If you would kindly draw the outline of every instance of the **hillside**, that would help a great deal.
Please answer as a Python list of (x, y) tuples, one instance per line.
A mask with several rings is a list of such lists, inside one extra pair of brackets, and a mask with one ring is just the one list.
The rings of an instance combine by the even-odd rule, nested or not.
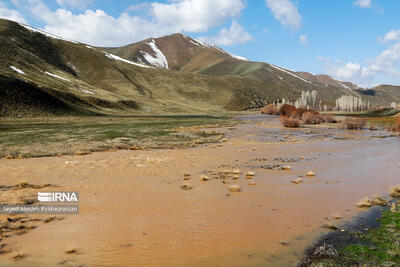
[[(216, 47), (204, 44), (184, 35), (177, 34), (155, 39), (150, 39), (120, 48), (97, 48), (84, 44), (63, 39), (24, 25), (6, 20), (0, 20), (0, 116), (29, 116), (78, 114), (140, 115), (195, 114), (223, 114), (229, 111), (261, 107), (268, 102), (283, 98), (294, 100), (300, 95), (302, 90), (317, 90), (320, 97), (328, 101), (334, 102), (336, 98), (344, 94), (358, 94), (346, 86), (314, 80), (301, 74), (265, 63), (250, 62), (226, 52)], [(390, 90), (376, 89), (380, 97), (376, 98), (383, 103), (388, 98), (392, 99), (397, 87)], [(374, 99), (369, 93), (366, 97)]]

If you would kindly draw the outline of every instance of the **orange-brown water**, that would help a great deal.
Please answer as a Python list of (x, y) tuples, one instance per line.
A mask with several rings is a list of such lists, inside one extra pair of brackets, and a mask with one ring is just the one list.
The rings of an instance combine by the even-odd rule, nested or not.
[[(389, 187), (399, 182), (400, 138), (375, 138), (376, 133), (353, 132), (323, 128), (310, 130), (282, 130), (275, 119), (254, 119), (240, 125), (234, 130), (227, 130), (228, 141), (220, 146), (213, 145), (181, 150), (124, 151), (97, 153), (91, 155), (15, 160), (0, 160), (0, 184), (14, 184), (22, 180), (35, 184), (56, 184), (66, 191), (80, 191), (80, 215), (68, 216), (63, 220), (43, 225), (25, 235), (8, 238), (7, 242), (16, 250), (20, 249), (28, 256), (21, 261), (14, 262), (7, 253), (0, 256), (1, 265), (35, 266), (54, 266), (63, 260), (87, 266), (291, 266), (300, 259), (304, 251), (324, 230), (322, 226), (335, 211), (342, 215), (342, 222), (349, 220), (361, 211), (354, 204), (363, 197), (378, 194), (387, 194)], [(232, 184), (240, 184), (242, 192), (228, 194), (227, 185), (211, 177), (209, 182), (200, 182), (200, 175), (203, 171), (217, 169), (222, 165), (228, 165), (221, 168), (239, 168), (242, 172), (255, 171), (256, 186), (251, 186), (243, 174), (238, 182), (227, 180)], [(260, 165), (275, 164), (274, 158), (301, 157), (305, 159), (285, 164), (292, 166), (292, 171), (265, 170)], [(185, 192), (181, 187), (184, 172), (191, 173), (193, 189)], [(313, 178), (303, 178), (304, 183), (296, 185), (289, 182), (312, 169), (317, 175)], [(64, 251), (77, 247), (79, 254), (67, 255)], [(286, 140), (297, 139), (286, 143), (273, 141), (289, 134)], [(289, 242), (289, 246), (281, 245), (281, 241)]]

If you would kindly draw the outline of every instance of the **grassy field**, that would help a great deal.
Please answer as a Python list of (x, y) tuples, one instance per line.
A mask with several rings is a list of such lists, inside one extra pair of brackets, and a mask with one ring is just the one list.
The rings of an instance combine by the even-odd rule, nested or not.
[(338, 249), (339, 257), (332, 259), (324, 259), (318, 262), (314, 262), (311, 266), (400, 266), (400, 244), (399, 240), (400, 234), (400, 212), (398, 208), (392, 211), (388, 210), (384, 211), (383, 212), (379, 220), (380, 226), (369, 231), (350, 233), (353, 237), (353, 241), (352, 243)]
[[(60, 118), (24, 119), (18, 120), (6, 119), (0, 120), (0, 158), (10, 155), (15, 158), (22, 157), (38, 157), (73, 154), (78, 151), (87, 152), (102, 151), (120, 149), (172, 148), (180, 148), (205, 143), (215, 142), (222, 138), (222, 133), (212, 128), (235, 123), (233, 119), (225, 117), (191, 116), (171, 116), (167, 117), (133, 117), (129, 118), (117, 117), (70, 117)], [(211, 129), (203, 130), (202, 127)]]

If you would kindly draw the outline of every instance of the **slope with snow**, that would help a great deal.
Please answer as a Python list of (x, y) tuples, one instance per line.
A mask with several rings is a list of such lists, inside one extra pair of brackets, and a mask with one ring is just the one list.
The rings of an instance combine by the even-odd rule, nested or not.
[(311, 84), (311, 82), (304, 79), (296, 75), (291, 72), (277, 66), (271, 64), (270, 66), (276, 69), (286, 73), (292, 76), (305, 82)]
[(46, 32), (32, 27), (24, 24), (22, 23), (20, 23), (18, 24), (30, 31), (33, 32), (39, 33), (50, 38), (61, 40), (69, 42), (76, 44), (78, 44), (78, 42), (70, 40), (63, 38), (60, 37)]
[(66, 81), (71, 81), (67, 79), (59, 76), (55, 74), (45, 71), (45, 74), (55, 78), (60, 79)]
[(152, 68), (152, 67), (137, 63), (127, 60), (115, 55), (104, 52), (105, 55), (110, 59), (120, 61), (133, 65), (144, 68)]
[(153, 51), (154, 52), (154, 56), (150, 55), (149, 53), (143, 52), (144, 56), (144, 57), (149, 64), (156, 67), (169, 69), (168, 68), (168, 62), (165, 56), (162, 52), (157, 46), (154, 39), (152, 39), (152, 41), (148, 43), (147, 43)]
[(10, 66), (11, 69), (20, 74), (25, 75), (26, 75), (25, 72), (24, 72), (16, 67), (14, 66)]

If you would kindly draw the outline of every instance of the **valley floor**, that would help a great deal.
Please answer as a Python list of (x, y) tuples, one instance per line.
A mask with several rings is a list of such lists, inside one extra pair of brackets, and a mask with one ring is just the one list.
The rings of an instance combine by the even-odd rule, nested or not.
[[(225, 127), (209, 128), (195, 129), (207, 133), (218, 131), (218, 143), (201, 144), (201, 139), (195, 147), (174, 149), (124, 150), (69, 156), (0, 160), (0, 186), (2, 203), (23, 203), (35, 200), (38, 191), (78, 191), (80, 195), (80, 214), (72, 216), (31, 216), (17, 220), (22, 216), (0, 216), (3, 238), (0, 247), (0, 262), (2, 266), (53, 266), (57, 264), (92, 266), (180, 266), (291, 266), (303, 257), (306, 249), (323, 233), (329, 231), (322, 226), (327, 223), (341, 224), (361, 216), (363, 211), (356, 206), (357, 201), (367, 196), (387, 195), (389, 188), (398, 182), (400, 150), (400, 139), (383, 131), (346, 131), (330, 124), (296, 129), (286, 129), (281, 127), (277, 118), (257, 115), (237, 118), (242, 122)], [(241, 192), (228, 192), (229, 185), (240, 185)], [(239, 169), (241, 173), (237, 181), (232, 174), (232, 169)], [(193, 186), (192, 190), (182, 190), (181, 185), (186, 182)], [(256, 173), (252, 179), (245, 178), (248, 171)], [(307, 178), (306, 173), (312, 170), (317, 176)], [(295, 184), (290, 181), (300, 177), (303, 183)], [(184, 172), (190, 174), (191, 180), (184, 181)], [(200, 175), (206, 175), (210, 180), (200, 181)], [(281, 170), (286, 165), (291, 165), (291, 170)]]

